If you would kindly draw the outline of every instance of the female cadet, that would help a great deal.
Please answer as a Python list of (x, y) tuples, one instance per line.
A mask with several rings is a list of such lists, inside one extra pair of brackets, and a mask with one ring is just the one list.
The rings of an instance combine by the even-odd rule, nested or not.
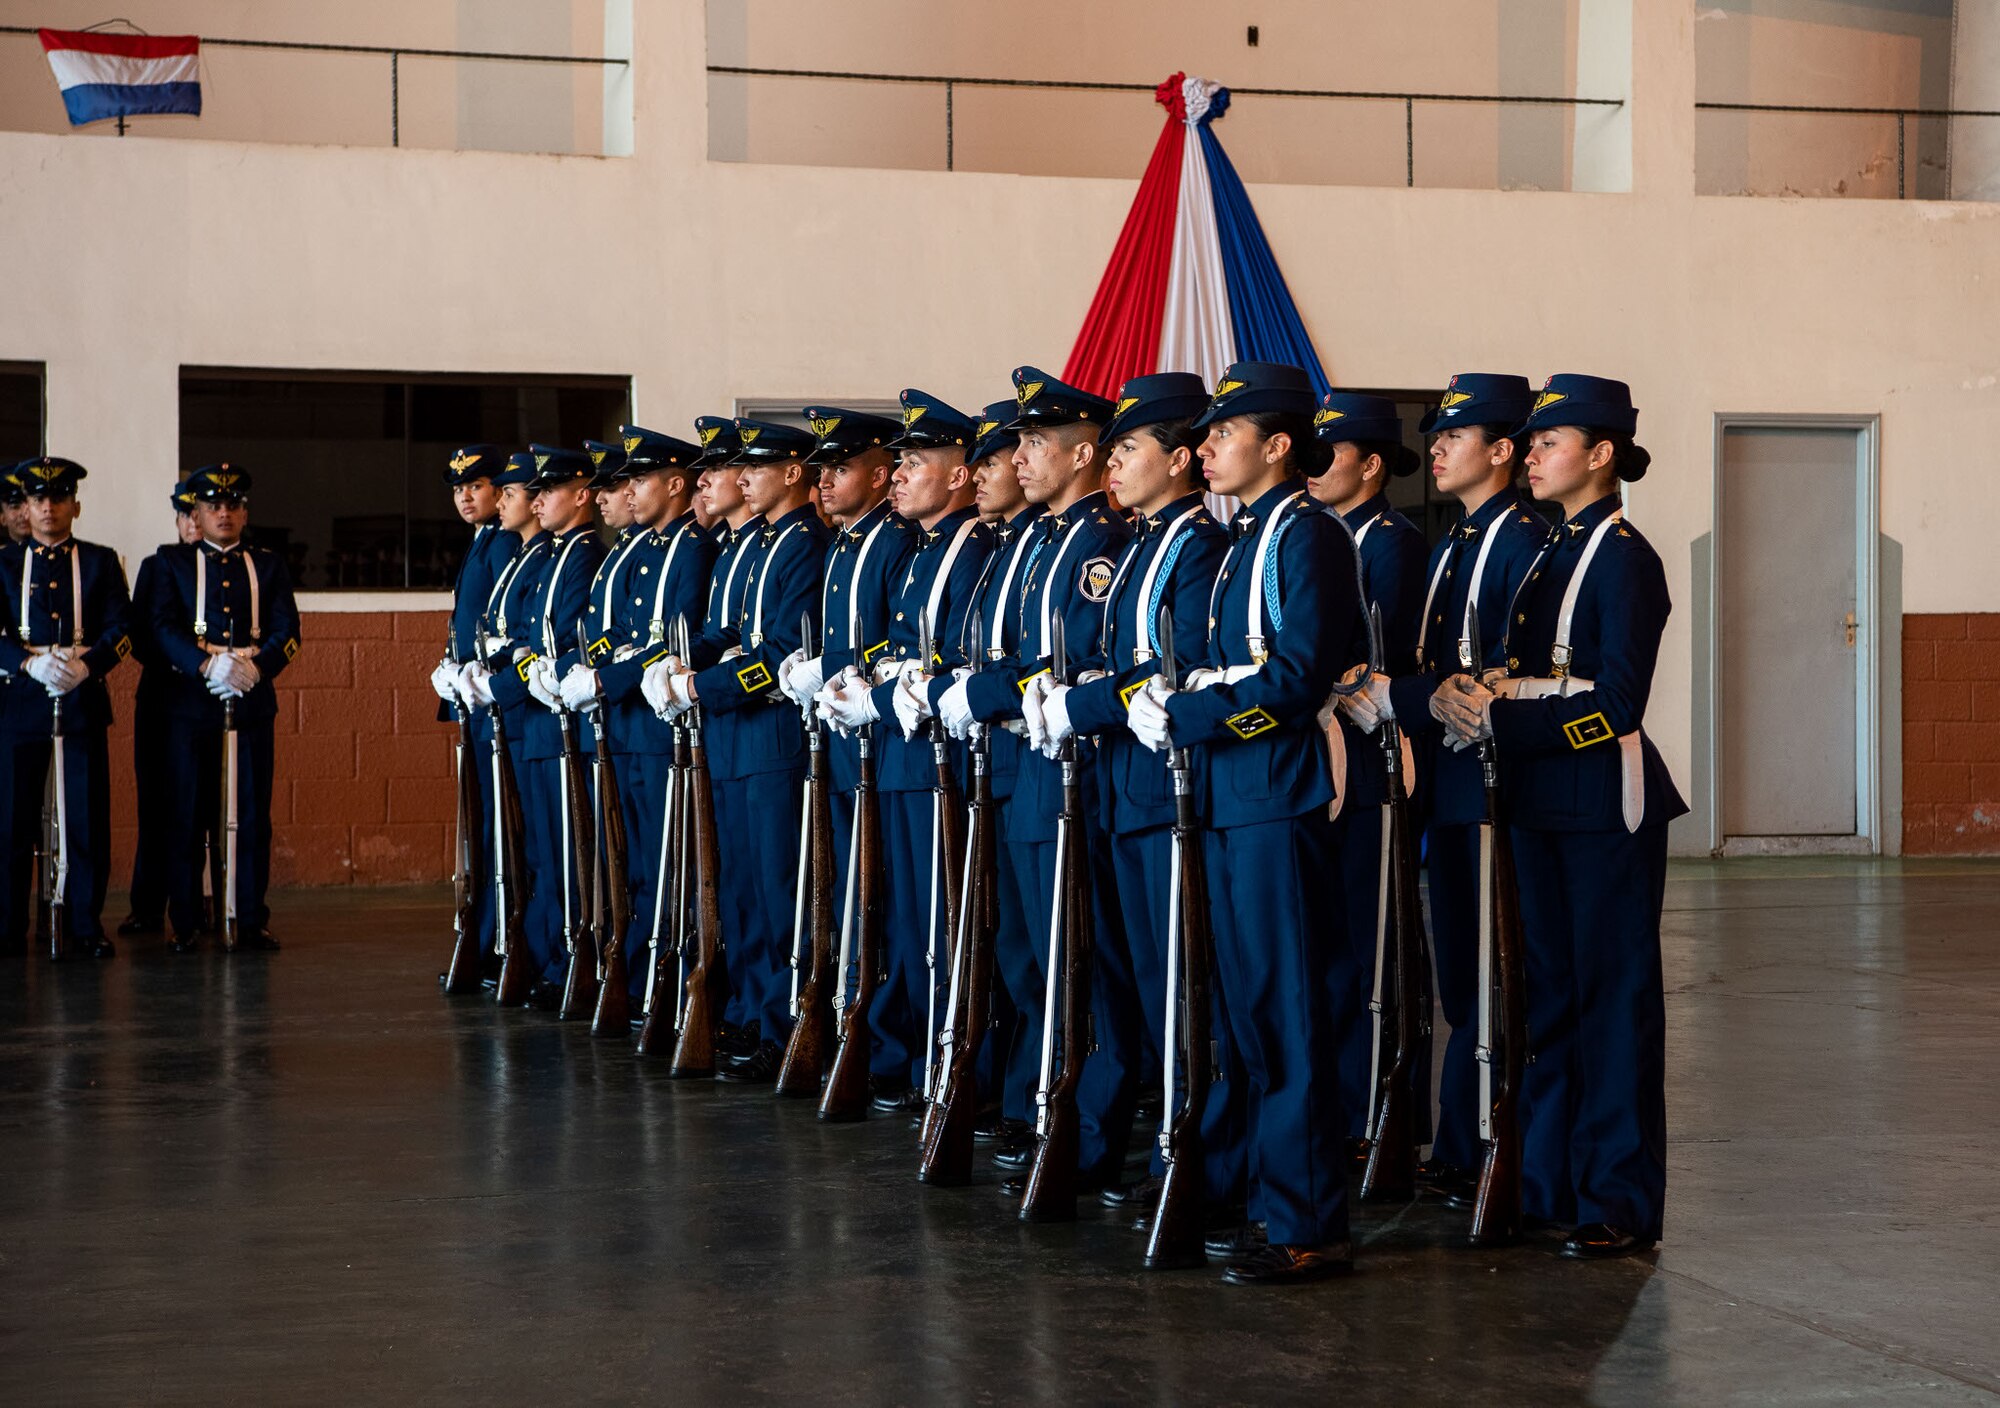
[[(1426, 547), (1421, 531), (1390, 505), (1385, 488), (1390, 477), (1414, 473), (1420, 457), (1405, 444), (1396, 404), (1387, 398), (1334, 391), (1324, 395), (1313, 423), (1331, 461), (1307, 483), (1311, 495), (1346, 522), (1361, 556), (1365, 610), (1380, 608), (1384, 653), (1380, 669), (1392, 677), (1415, 669)], [(1340, 1025), (1342, 1085), (1351, 1142), (1363, 1139), (1374, 1092), (1368, 1089), (1372, 1033), (1366, 1010), (1375, 974), (1378, 909), (1386, 901), (1381, 884), (1388, 768), (1377, 737), (1339, 713), (1337, 731), (1327, 734), (1336, 778), (1335, 839), (1345, 894), (1348, 948), (1334, 967), (1333, 1017)], [(1429, 1141), (1429, 1052), (1425, 1050), (1411, 1072), (1420, 1143)], [(1414, 768), (1405, 763), (1405, 784), (1415, 793)], [(1358, 647), (1367, 652), (1365, 633)]]
[(1267, 1246), (1248, 1233), (1232, 1248), (1224, 1279), (1234, 1284), (1285, 1284), (1315, 1280), (1351, 1269), (1342, 1100), (1325, 1000), (1330, 966), (1346, 941), (1328, 802), (1335, 795), (1317, 711), (1351, 661), (1361, 613), (1356, 555), (1346, 529), (1312, 502), (1299, 478), (1325, 457), (1312, 432), (1314, 393), (1301, 369), (1248, 361), (1231, 366), (1195, 426), (1209, 431), (1199, 450), (1210, 489), (1243, 501), (1210, 601), (1211, 631), (1203, 665), (1178, 683), (1155, 679), (1133, 696), (1128, 724), (1147, 747), (1206, 745), (1207, 852), (1218, 993), (1246, 1076), (1250, 1209), (1265, 1220)]
[(1523, 428), (1531, 493), (1561, 506), (1565, 516), (1522, 584), (1509, 615), (1506, 673), (1481, 684), (1459, 675), (1434, 698), (1438, 715), (1461, 739), (1495, 739), (1514, 849), (1526, 939), (1530, 1050), (1523, 1096), (1525, 1212), (1533, 1218), (1574, 1228), (1562, 1251), (1577, 1258), (1617, 1257), (1648, 1249), (1661, 1235), (1665, 1177), (1664, 1018), (1660, 942), (1668, 821), (1688, 810), (1642, 724), (1670, 603), (1660, 557), (1623, 517), (1617, 482), (1640, 479), (1651, 457), (1632, 440), (1637, 418), (1625, 383), (1561, 373), (1548, 380)]

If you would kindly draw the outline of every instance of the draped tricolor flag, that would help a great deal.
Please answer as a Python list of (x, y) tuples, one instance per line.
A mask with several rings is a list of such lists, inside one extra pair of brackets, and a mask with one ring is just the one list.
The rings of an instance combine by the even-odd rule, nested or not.
[(200, 115), (201, 97), (198, 70), (199, 39), (195, 36), (156, 36), (42, 29), (38, 33), (60, 88), (72, 126), (131, 115), (182, 113)]
[(1212, 386), (1234, 360), (1278, 361), (1304, 368), (1322, 394), (1329, 384), (1240, 179), (1210, 125), (1227, 110), (1230, 94), (1223, 86), (1177, 73), (1156, 88), (1156, 98), (1170, 113), (1062, 376), (1065, 382), (1111, 397), (1126, 378), (1161, 371), (1193, 371)]

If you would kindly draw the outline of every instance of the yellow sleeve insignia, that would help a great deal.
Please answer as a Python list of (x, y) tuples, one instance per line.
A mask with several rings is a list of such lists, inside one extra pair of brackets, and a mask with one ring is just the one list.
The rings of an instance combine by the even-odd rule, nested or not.
[(774, 682), (771, 673), (763, 663), (758, 662), (737, 672), (736, 676), (746, 694), (754, 694), (770, 686)]
[(1241, 739), (1248, 740), (1277, 727), (1277, 721), (1259, 706), (1224, 720), (1224, 725)]
[(1605, 715), (1600, 711), (1564, 725), (1564, 733), (1574, 751), (1614, 738), (1614, 733)]

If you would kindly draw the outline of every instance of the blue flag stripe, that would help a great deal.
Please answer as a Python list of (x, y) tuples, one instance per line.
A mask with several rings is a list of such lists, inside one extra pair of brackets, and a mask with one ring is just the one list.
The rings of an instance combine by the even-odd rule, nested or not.
[(201, 114), (201, 91), (199, 82), (177, 82), (173, 83), (129, 85), (103, 84), (81, 84), (62, 90), (70, 124), (77, 126), (120, 116), (159, 114)]

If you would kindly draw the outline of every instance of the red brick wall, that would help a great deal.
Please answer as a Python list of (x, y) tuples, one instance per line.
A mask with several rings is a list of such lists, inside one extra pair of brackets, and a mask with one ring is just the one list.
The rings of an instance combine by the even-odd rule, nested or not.
[(1909, 855), (2000, 854), (2000, 613), (1905, 615), (1903, 623), (1903, 697), (1904, 853)]
[[(452, 728), (436, 721), (436, 701), (427, 677), (443, 651), (444, 612), (307, 613), (301, 623), (305, 649), (277, 680), (280, 703), (275, 742), (273, 882), (279, 885), (395, 884), (449, 879), (452, 862)], [(111, 743), (114, 796), (114, 882), (121, 885), (129, 873), (135, 830), (131, 773), (131, 698), (138, 672), (128, 666), (112, 675), (117, 721)]]

